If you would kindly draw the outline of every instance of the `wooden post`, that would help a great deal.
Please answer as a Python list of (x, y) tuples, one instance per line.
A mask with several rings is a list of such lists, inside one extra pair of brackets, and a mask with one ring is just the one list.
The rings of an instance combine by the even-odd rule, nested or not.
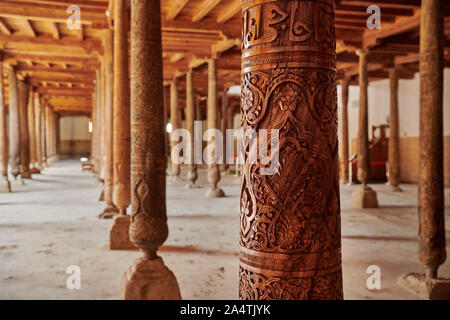
[(444, 217), (443, 146), (443, 73), (444, 62), (443, 58), (444, 46), (444, 0), (423, 0), (421, 13), (420, 74), (421, 83), (420, 90), (420, 124), (419, 197), (419, 259), (425, 265), (427, 278), (436, 279), (438, 268), (446, 259), (446, 249)]
[[(334, 23), (334, 0), (310, 1), (304, 0), (292, 1), (252, 0), (243, 2), (243, 50), (242, 54), (241, 107), (244, 130), (254, 129), (261, 137), (260, 129), (268, 129), (267, 136), (277, 133), (271, 130), (279, 130), (279, 165), (276, 173), (263, 174), (260, 159), (252, 164), (247, 156), (244, 164), (241, 195), (240, 244), (240, 299), (343, 299), (342, 284), (339, 188), (336, 89), (336, 65)], [(276, 147), (271, 141), (268, 145), (269, 150)], [(273, 150), (273, 162), (277, 152)], [(282, 24), (285, 28), (275, 27)]]
[(356, 52), (359, 57), (359, 84), (360, 88), (359, 107), (359, 118), (358, 137), (357, 141), (358, 145), (357, 158), (357, 176), (362, 185), (362, 186), (352, 193), (352, 206), (359, 209), (370, 208), (374, 208), (378, 207), (377, 193), (366, 184), (368, 184), (370, 165), (368, 130), (368, 97), (367, 93), (368, 87), (367, 64), (367, 58), (369, 51), (365, 49), (359, 49)]
[[(217, 129), (218, 120), (217, 107), (217, 78), (216, 59), (213, 58), (208, 60), (208, 94), (207, 117), (207, 129)], [(224, 197), (225, 195), (224, 191), (218, 186), (221, 177), (218, 164), (216, 160), (211, 158), (213, 156), (209, 154), (208, 157), (210, 157), (208, 167), (208, 180), (211, 186), (206, 192), (204, 197), (211, 198), (220, 197)], [(222, 151), (215, 150), (215, 155)]]
[[(176, 78), (171, 82), (170, 89), (170, 120), (172, 127), (172, 132), (179, 128), (180, 124), (179, 114), (178, 109), (178, 86)], [(172, 151), (178, 143), (179, 142), (170, 140), (171, 147), (171, 160), (172, 158), (171, 164), (172, 174), (171, 179), (175, 181), (180, 180), (180, 165), (173, 162), (175, 156), (177, 160), (179, 155), (172, 154)]]
[(104, 42), (105, 54), (104, 58), (105, 84), (105, 137), (104, 144), (105, 142), (106, 161), (104, 189), (104, 198), (107, 205), (99, 217), (104, 219), (111, 218), (116, 214), (118, 214), (118, 210), (113, 201), (114, 177), (113, 164), (114, 166), (113, 155), (113, 132), (112, 128), (113, 124), (113, 99), (114, 85), (113, 62), (113, 46), (114, 34), (113, 30), (108, 29), (104, 31)]
[(444, 213), (444, 184), (443, 153), (444, 149), (443, 140), (443, 85), (444, 77), (443, 73), (444, 65), (444, 0), (422, 0), (420, 31), (420, 110), (419, 165), (419, 233), (418, 238), (419, 258), (425, 267), (425, 274), (408, 273), (400, 277), (399, 283), (407, 289), (416, 293), (422, 298), (439, 300), (448, 299), (450, 295), (450, 280), (445, 278), (438, 278), (438, 268), (446, 261), (446, 243)]
[(22, 171), (21, 173), (22, 179), (31, 179), (30, 162), (30, 138), (28, 130), (28, 97), (30, 92), (30, 88), (29, 84), (25, 81), (19, 81), (18, 91), (19, 95), (19, 117), (20, 139), (20, 162), (22, 167)]
[(196, 183), (198, 176), (197, 166), (194, 162), (194, 130), (195, 112), (195, 108), (193, 80), (193, 74), (191, 69), (186, 75), (186, 128), (189, 132), (191, 138), (189, 150), (189, 156), (190, 162), (189, 167), (188, 178), (190, 182), (186, 187), (191, 188), (197, 188), (199, 187)]
[(46, 140), (47, 133), (48, 127), (47, 129), (46, 116), (46, 108), (45, 104), (41, 104), (41, 116), (40, 120), (41, 124), (41, 131), (42, 145), (41, 143), (42, 151), (42, 156), (43, 166), (47, 167), (48, 166), (47, 157), (47, 138)]
[(32, 174), (37, 174), (41, 172), (38, 167), (37, 150), (36, 125), (36, 121), (35, 117), (36, 111), (35, 102), (36, 104), (35, 97), (35, 91), (31, 88), (29, 96), (28, 113), (28, 123), (30, 142), (30, 160), (31, 170), (30, 168)]
[(123, 276), (122, 281), (122, 298), (134, 300), (161, 299), (181, 299), (180, 293), (176, 279), (172, 272), (165, 266), (161, 258), (157, 256), (157, 249), (167, 240), (168, 233), (165, 192), (166, 182), (166, 160), (164, 156), (164, 134), (162, 55), (160, 0), (131, 0), (131, 111), (132, 149), (131, 153), (132, 161), (131, 171), (132, 187), (132, 216), (130, 228), (130, 237), (134, 244), (144, 252), (144, 257), (137, 260)]
[(18, 90), (17, 78), (15, 72), (14, 68), (9, 69), (9, 153), (10, 157), (9, 161), (11, 173), (16, 179), (20, 172), (20, 132)]
[(399, 187), (400, 181), (400, 156), (399, 133), (399, 122), (398, 99), (398, 79), (397, 70), (394, 68), (389, 69), (390, 87), (390, 113), (389, 122), (390, 134), (389, 139), (388, 162), (389, 183), (393, 191), (401, 191), (401, 188)]
[(342, 86), (342, 96), (341, 125), (341, 145), (342, 157), (341, 161), (342, 161), (341, 167), (342, 177), (342, 183), (349, 183), (349, 168), (348, 161), (350, 156), (349, 153), (349, 144), (348, 121), (348, 101), (349, 83), (349, 79), (344, 79), (341, 84)]
[(2, 53), (0, 50), (0, 192), (11, 192), (10, 183), (8, 177), (8, 143), (6, 117), (6, 108), (4, 98), (3, 72)]
[(116, 0), (114, 7), (115, 24), (114, 41), (114, 105), (113, 122), (114, 181), (113, 202), (119, 210), (121, 215), (126, 215), (126, 210), (130, 203), (130, 91), (128, 59), (128, 35), (130, 19), (130, 14), (127, 8), (125, 0)]

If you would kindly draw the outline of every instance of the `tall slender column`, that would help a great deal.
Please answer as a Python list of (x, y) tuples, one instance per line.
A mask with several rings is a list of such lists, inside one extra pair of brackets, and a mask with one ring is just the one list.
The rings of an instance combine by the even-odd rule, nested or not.
[(45, 148), (46, 162), (49, 167), (52, 163), (51, 154), (51, 137), (50, 114), (50, 109), (48, 105), (46, 105), (44, 111), (45, 132)]
[(113, 30), (108, 29), (104, 31), (104, 44), (105, 52), (104, 61), (105, 79), (106, 77), (105, 86), (105, 139), (104, 141), (106, 149), (106, 161), (104, 189), (104, 198), (106, 203), (106, 207), (100, 215), (99, 218), (111, 218), (119, 212), (113, 201), (114, 176), (113, 165), (114, 164), (113, 157), (113, 133), (112, 129), (113, 123), (113, 94), (114, 90), (113, 57), (113, 42), (114, 34)]
[(400, 156), (399, 133), (399, 124), (398, 101), (398, 77), (397, 72), (395, 68), (391, 68), (389, 71), (390, 85), (390, 114), (389, 121), (390, 133), (389, 140), (388, 161), (389, 183), (393, 191), (401, 191), (401, 188), (399, 187), (400, 181)]
[(197, 166), (194, 162), (194, 131), (195, 109), (194, 93), (193, 82), (193, 74), (190, 70), (186, 75), (186, 128), (189, 132), (191, 137), (190, 146), (188, 149), (190, 162), (189, 167), (188, 178), (190, 182), (186, 187), (191, 188), (198, 188), (199, 186), (195, 183), (198, 177)]
[[(171, 82), (170, 89), (170, 120), (172, 127), (172, 132), (179, 128), (180, 124), (180, 121), (178, 109), (178, 86), (176, 78)], [(180, 180), (180, 165), (171, 161), (172, 176), (170, 177), (174, 180)], [(178, 155), (172, 155), (172, 151), (178, 143), (177, 141), (171, 141), (171, 159), (173, 160), (174, 157), (178, 157)]]
[[(207, 118), (207, 129), (217, 129), (217, 84), (217, 80), (216, 59), (209, 59), (208, 64), (208, 95)], [(211, 158), (216, 156), (209, 154), (208, 157), (210, 157), (208, 167), (208, 180), (212, 186), (205, 192), (205, 197), (209, 198), (220, 197), (224, 197), (225, 195), (224, 191), (218, 186), (221, 177), (217, 161)], [(222, 152), (222, 150), (219, 151), (215, 148), (214, 153)]]
[[(228, 114), (227, 114), (229, 107), (229, 103), (228, 88), (225, 88), (222, 99), (221, 121), (221, 129), (223, 136), (224, 137), (226, 137), (226, 129), (227, 131), (229, 125), (228, 122)], [(228, 159), (226, 159), (226, 142), (225, 138), (224, 138), (223, 149), (222, 148), (223, 160), (223, 169), (226, 173), (228, 169)]]
[[(105, 63), (104, 58), (101, 61), (100, 75), (101, 85), (100, 105), (101, 111), (101, 140), (100, 144), (101, 150), (101, 163), (102, 161), (101, 179), (104, 183), (106, 178), (107, 164), (107, 143), (108, 139), (107, 137), (106, 112), (107, 114), (106, 105), (106, 80)], [(103, 193), (102, 201), (104, 201), (104, 186), (102, 194)]]
[(10, 156), (9, 161), (11, 173), (16, 179), (20, 172), (20, 134), (19, 109), (18, 86), (16, 74), (14, 68), (9, 69), (9, 154)]
[(6, 110), (4, 98), (3, 70), (2, 52), (0, 50), (0, 192), (11, 192), (10, 183), (8, 177), (8, 143), (6, 117)]
[(30, 90), (28, 108), (28, 125), (30, 141), (30, 157), (31, 173), (34, 174), (41, 173), (37, 167), (36, 144), (35, 111), (35, 96), (34, 98), (35, 93), (32, 87)]
[(35, 150), (36, 158), (36, 167), (39, 171), (43, 169), (42, 164), (42, 136), (41, 132), (42, 130), (41, 123), (40, 118), (41, 120), (41, 110), (39, 93), (35, 92), (34, 96), (34, 100), (35, 122), (35, 132), (36, 146), (35, 144), (36, 152)]
[(423, 0), (421, 13), (420, 72), (421, 85), (420, 90), (420, 126), (419, 195), (419, 258), (426, 268), (426, 275), (430, 278), (437, 278), (438, 267), (446, 260), (446, 249), (444, 215), (443, 150), (443, 72), (444, 62), (443, 58), (444, 46), (444, 0)]
[(124, 275), (122, 279), (122, 299), (181, 299), (180, 293), (176, 279), (172, 272), (165, 266), (162, 260), (157, 254), (157, 250), (167, 239), (168, 233), (165, 190), (166, 184), (166, 160), (164, 156), (163, 87), (160, 0), (131, 0), (131, 102), (132, 112), (131, 121), (132, 139), (131, 164), (132, 190), (132, 216), (130, 228), (130, 237), (134, 244), (144, 252), (144, 256), (136, 261)]
[(114, 8), (115, 23), (114, 42), (114, 106), (113, 121), (114, 182), (113, 201), (122, 215), (126, 215), (126, 210), (130, 203), (130, 87), (128, 69), (128, 35), (130, 19), (125, 0), (116, 0)]
[(24, 179), (31, 179), (30, 162), (30, 152), (29, 148), (30, 146), (28, 126), (28, 108), (29, 88), (29, 84), (25, 81), (19, 81), (18, 88), (19, 110), (19, 117), (20, 139), (20, 149), (21, 171), (21, 177)]
[(41, 120), (40, 118), (41, 123), (41, 127), (42, 149), (42, 157), (43, 165), (47, 167), (48, 166), (47, 157), (47, 140), (46, 142), (47, 130), (48, 130), (46, 120), (46, 108), (45, 104), (42, 104), (41, 107)]
[(98, 171), (97, 146), (97, 112), (97, 105), (96, 101), (97, 84), (94, 89), (94, 93), (92, 95), (92, 115), (91, 113), (92, 121), (92, 127), (91, 148), (91, 156), (93, 164), (93, 171), (96, 175)]
[[(243, 50), (242, 54), (241, 107), (244, 130), (254, 129), (261, 136), (261, 129), (268, 130), (267, 139), (279, 129), (279, 144), (270, 139), (268, 154), (276, 170), (263, 172), (264, 165), (258, 160), (252, 163), (247, 153), (243, 170), (243, 177), (241, 194), (240, 255), (240, 299), (343, 299), (342, 284), (338, 157), (336, 86), (336, 65), (334, 23), (334, 0), (315, 1), (303, 0), (294, 1), (250, 0), (243, 3)], [(246, 141), (244, 149), (248, 150), (250, 141)], [(274, 26), (283, 22), (286, 28)]]
[(444, 148), (443, 141), (443, 85), (444, 77), (443, 73), (444, 63), (444, 0), (422, 0), (420, 31), (420, 112), (419, 163), (419, 224), (418, 247), (419, 258), (425, 267), (425, 274), (409, 273), (404, 275), (399, 279), (399, 283), (425, 299), (448, 299), (450, 295), (450, 279), (438, 278), (438, 268), (446, 261), (446, 243), (444, 213), (444, 185), (443, 152)]
[(168, 122), (168, 109), (169, 105), (168, 104), (168, 100), (165, 88), (164, 87), (163, 94), (163, 98), (164, 118), (164, 128), (165, 148), (165, 158), (167, 162), (169, 158), (169, 138), (166, 127)]
[(349, 167), (348, 163), (349, 155), (349, 144), (348, 121), (348, 99), (349, 83), (349, 79), (343, 79), (342, 84), (341, 82), (342, 88), (342, 95), (341, 124), (341, 136), (340, 141), (341, 139), (342, 162), (341, 166), (342, 178), (343, 183), (349, 183)]
[(367, 93), (368, 89), (367, 58), (369, 51), (365, 49), (359, 49), (356, 52), (359, 57), (359, 85), (360, 89), (359, 106), (359, 118), (358, 137), (357, 142), (358, 146), (357, 155), (357, 176), (362, 185), (362, 186), (352, 193), (352, 205), (356, 208), (362, 209), (367, 208), (374, 208), (378, 207), (377, 193), (366, 184), (368, 184), (370, 165), (368, 129), (368, 97)]

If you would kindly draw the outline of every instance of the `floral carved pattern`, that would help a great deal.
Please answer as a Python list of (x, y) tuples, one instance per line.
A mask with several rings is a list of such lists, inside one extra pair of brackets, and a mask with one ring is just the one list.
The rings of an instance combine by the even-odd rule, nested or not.
[[(342, 299), (339, 186), (338, 177), (337, 103), (335, 57), (328, 54), (335, 46), (333, 21), (334, 11), (333, 1), (319, 1), (299, 0), (295, 1), (269, 1), (265, 2), (251, 1), (243, 8), (244, 23), (252, 21), (253, 42), (247, 42), (243, 52), (243, 71), (241, 85), (241, 103), (242, 125), (244, 129), (259, 129), (279, 130), (279, 170), (275, 175), (261, 175), (264, 165), (258, 162), (245, 161), (241, 194), (240, 235), (241, 254), (240, 285), (240, 298), (246, 299)], [(272, 54), (264, 54), (267, 44), (257, 43), (257, 39), (266, 39), (271, 43)], [(312, 52), (296, 51), (299, 43), (305, 43)], [(250, 142), (244, 141), (245, 156), (249, 159)], [(271, 24), (269, 33), (268, 21), (277, 17), (281, 19), (275, 24)], [(273, 28), (277, 30), (277, 39), (268, 38), (267, 33), (274, 34)], [(313, 59), (321, 54), (326, 58), (324, 63)], [(286, 47), (292, 47), (293, 54), (286, 53)], [(271, 8), (286, 15), (277, 16)], [(247, 30), (244, 24), (244, 36)]]

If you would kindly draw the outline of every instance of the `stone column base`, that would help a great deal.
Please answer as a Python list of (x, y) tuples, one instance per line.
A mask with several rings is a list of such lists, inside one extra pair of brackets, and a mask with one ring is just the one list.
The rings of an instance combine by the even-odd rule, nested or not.
[(31, 173), (32, 174), (40, 174), (40, 170), (38, 168), (33, 167), (33, 169), (32, 167), (30, 171)]
[(119, 210), (117, 207), (110, 205), (108, 205), (98, 216), (99, 219), (112, 219), (115, 215), (119, 214)]
[(403, 190), (398, 186), (394, 186), (390, 185), (391, 190), (395, 192), (402, 192)]
[(0, 178), (0, 193), (7, 193), (11, 192), (11, 187), (10, 183), (8, 179), (4, 179)]
[(10, 181), (11, 185), (21, 186), (25, 185), (25, 183), (23, 179), (21, 178), (23, 177), (18, 177)]
[(113, 225), (110, 230), (110, 250), (135, 250), (137, 249), (131, 241), (129, 237), (130, 217), (129, 215), (117, 215), (114, 219)]
[(407, 290), (419, 296), (420, 298), (428, 300), (450, 300), (450, 279), (428, 279), (422, 274), (412, 273), (408, 273), (401, 276), (397, 281), (398, 285)]
[(353, 207), (358, 209), (373, 208), (378, 208), (378, 206), (377, 193), (371, 188), (367, 186), (362, 186), (356, 190), (352, 193), (352, 198), (351, 202)]
[(120, 298), (126, 300), (181, 300), (181, 295), (177, 281), (174, 275), (164, 264), (163, 260), (159, 257), (151, 260), (147, 260), (143, 258), (137, 259), (122, 277)]
[(221, 188), (217, 187), (212, 187), (206, 191), (205, 196), (207, 198), (216, 198), (225, 197), (225, 193), (224, 192)]

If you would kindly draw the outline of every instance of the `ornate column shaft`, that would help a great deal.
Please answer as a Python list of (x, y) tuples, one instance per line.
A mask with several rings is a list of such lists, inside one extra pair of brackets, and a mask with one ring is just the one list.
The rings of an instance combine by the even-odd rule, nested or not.
[(104, 44), (105, 52), (104, 61), (105, 79), (106, 77), (105, 86), (105, 132), (106, 162), (104, 188), (104, 198), (106, 203), (106, 207), (100, 215), (99, 218), (111, 218), (119, 211), (113, 202), (114, 177), (113, 164), (114, 166), (113, 152), (113, 96), (114, 92), (113, 55), (113, 49), (114, 31), (109, 29), (104, 31)]
[(193, 74), (190, 70), (186, 75), (186, 128), (189, 132), (191, 137), (189, 153), (190, 160), (188, 178), (190, 182), (187, 186), (189, 188), (194, 188), (198, 187), (195, 183), (198, 177), (197, 166), (194, 162), (194, 130), (195, 112), (195, 108), (193, 80)]
[(19, 81), (18, 87), (19, 103), (20, 142), (20, 149), (21, 171), (21, 177), (24, 179), (31, 179), (30, 162), (30, 145), (28, 125), (28, 101), (30, 88), (28, 83), (25, 81)]
[[(249, 142), (245, 141), (246, 162), (243, 166), (243, 177), (241, 194), (240, 255), (240, 299), (342, 299), (341, 247), (338, 161), (336, 67), (334, 23), (334, 0), (312, 1), (301, 0), (293, 1), (250, 0), (243, 2), (243, 38), (241, 94), (241, 110), (244, 130), (254, 129), (261, 139), (261, 129), (267, 129), (268, 155), (278, 169), (276, 173), (264, 174), (263, 169), (269, 167), (258, 159), (254, 164), (249, 161)], [(279, 153), (269, 137), (277, 133), (272, 130), (279, 130)], [(275, 154), (279, 155), (279, 164), (276, 160)]]
[[(218, 120), (217, 95), (217, 78), (216, 59), (208, 59), (208, 89), (207, 122), (207, 129), (217, 129)], [(208, 164), (208, 181), (212, 186), (206, 192), (205, 197), (209, 198), (220, 197), (225, 197), (224, 191), (218, 186), (221, 177), (218, 164), (211, 159), (208, 161), (213, 163)], [(219, 150), (215, 150), (216, 155)], [(210, 157), (213, 155), (207, 155)]]
[[(178, 85), (176, 77), (170, 84), (170, 120), (172, 127), (172, 132), (173, 132), (180, 127), (180, 122), (178, 108)], [(172, 160), (171, 164), (172, 174), (171, 178), (175, 180), (179, 180), (180, 170), (180, 165), (175, 163)], [(171, 153), (173, 149), (177, 144), (177, 142), (171, 140), (170, 145), (171, 143)], [(172, 152), (171, 155), (172, 157)]]
[(394, 67), (389, 70), (390, 86), (390, 114), (389, 121), (390, 135), (389, 140), (388, 161), (389, 183), (393, 191), (401, 191), (399, 186), (400, 182), (400, 156), (399, 133), (399, 122), (398, 99), (398, 78), (397, 71)]
[(43, 165), (48, 166), (47, 159), (47, 137), (46, 139), (47, 133), (47, 129), (48, 131), (46, 120), (46, 108), (45, 104), (41, 104), (41, 120), (40, 118), (41, 126), (41, 130), (42, 146), (41, 144), (42, 150), (42, 157)]
[(9, 161), (11, 173), (16, 179), (20, 173), (20, 132), (19, 115), (18, 86), (17, 79), (14, 68), (9, 69), (9, 157), (10, 155)]
[(0, 50), (0, 192), (11, 192), (10, 183), (8, 177), (8, 143), (6, 117), (6, 108), (4, 98), (3, 70), (2, 52)]
[(366, 184), (368, 184), (370, 165), (369, 147), (368, 128), (368, 89), (367, 58), (369, 51), (365, 49), (360, 49), (355, 52), (359, 57), (359, 85), (360, 89), (359, 104), (359, 120), (357, 144), (357, 176), (362, 185), (362, 186), (352, 193), (352, 206), (359, 209), (370, 208), (374, 208), (378, 207), (377, 193)]
[(223, 158), (223, 163), (224, 161), (223, 168), (226, 172), (227, 171), (229, 166), (227, 165), (228, 160), (226, 157), (226, 139), (225, 141), (226, 134), (226, 130), (227, 130), (229, 126), (228, 119), (229, 99), (228, 92), (228, 88), (225, 88), (222, 99), (221, 123), (221, 130), (224, 138), (223, 151), (222, 150)]
[(357, 176), (359, 181), (365, 186), (368, 182), (370, 166), (369, 161), (369, 149), (368, 126), (368, 96), (367, 92), (368, 88), (367, 65), (367, 60), (368, 50), (357, 50), (357, 54), (359, 57), (359, 85), (360, 89), (359, 106), (359, 116), (358, 137), (357, 141), (358, 145), (358, 156), (357, 161), (358, 165)]
[(45, 148), (46, 162), (49, 167), (51, 164), (51, 147), (50, 143), (51, 139), (51, 135), (50, 116), (50, 109), (48, 105), (46, 105), (44, 111), (45, 132)]
[(114, 144), (113, 148), (114, 156), (114, 182), (113, 201), (122, 215), (126, 215), (126, 210), (130, 203), (130, 89), (128, 59), (128, 35), (130, 20), (130, 14), (127, 8), (125, 0), (116, 0), (114, 8), (115, 23), (114, 42), (114, 102), (113, 125), (113, 138)]
[(349, 144), (348, 121), (348, 101), (349, 83), (349, 79), (344, 79), (342, 82), (342, 96), (341, 125), (341, 136), (340, 141), (341, 139), (342, 162), (341, 166), (342, 178), (343, 183), (349, 183), (349, 167), (348, 163), (349, 155)]
[(130, 229), (130, 235), (132, 242), (144, 252), (144, 257), (137, 260), (123, 277), (122, 284), (122, 298), (127, 299), (180, 299), (180, 294), (177, 282), (173, 274), (164, 264), (161, 258), (157, 256), (157, 249), (167, 240), (168, 233), (165, 190), (166, 182), (166, 160), (164, 156), (164, 131), (162, 56), (160, 0), (131, 0), (131, 130), (132, 146), (131, 153), (132, 213)]
[(34, 95), (35, 93), (32, 87), (30, 90), (28, 108), (28, 125), (30, 141), (30, 158), (31, 172), (32, 174), (39, 173), (39, 171), (37, 168), (36, 145), (36, 139), (35, 116), (35, 102)]
[[(102, 180), (103, 165), (102, 158), (102, 112), (101, 97), (102, 93), (101, 78), (101, 71), (96, 69), (96, 87), (95, 92), (96, 114), (95, 112), (96, 118), (96, 123), (95, 127), (96, 133), (96, 173), (97, 179)], [(101, 195), (100, 198), (101, 200)]]
[(42, 136), (41, 131), (42, 131), (40, 118), (41, 120), (41, 109), (40, 102), (39, 93), (35, 92), (34, 96), (34, 100), (35, 122), (35, 130), (36, 146), (35, 144), (36, 152), (35, 150), (36, 158), (36, 167), (38, 170), (42, 170)]
[[(106, 97), (106, 81), (107, 83), (105, 68), (105, 62), (103, 57), (101, 60), (100, 76), (101, 82), (100, 109), (101, 107), (101, 123), (100, 134), (101, 164), (102, 162), (101, 168), (102, 168), (100, 176), (102, 181), (105, 182), (106, 177), (107, 165), (107, 151), (108, 145), (107, 147), (108, 142), (107, 133), (107, 117), (106, 112), (107, 114)], [(104, 199), (104, 188), (103, 190), (102, 202)]]
[(444, 61), (443, 57), (444, 47), (444, 0), (422, 0), (420, 46), (420, 129), (419, 148), (420, 152), (419, 169), (419, 260), (425, 265), (428, 278), (436, 278), (438, 268), (446, 259), (446, 247), (444, 218), (443, 145), (443, 73)]

